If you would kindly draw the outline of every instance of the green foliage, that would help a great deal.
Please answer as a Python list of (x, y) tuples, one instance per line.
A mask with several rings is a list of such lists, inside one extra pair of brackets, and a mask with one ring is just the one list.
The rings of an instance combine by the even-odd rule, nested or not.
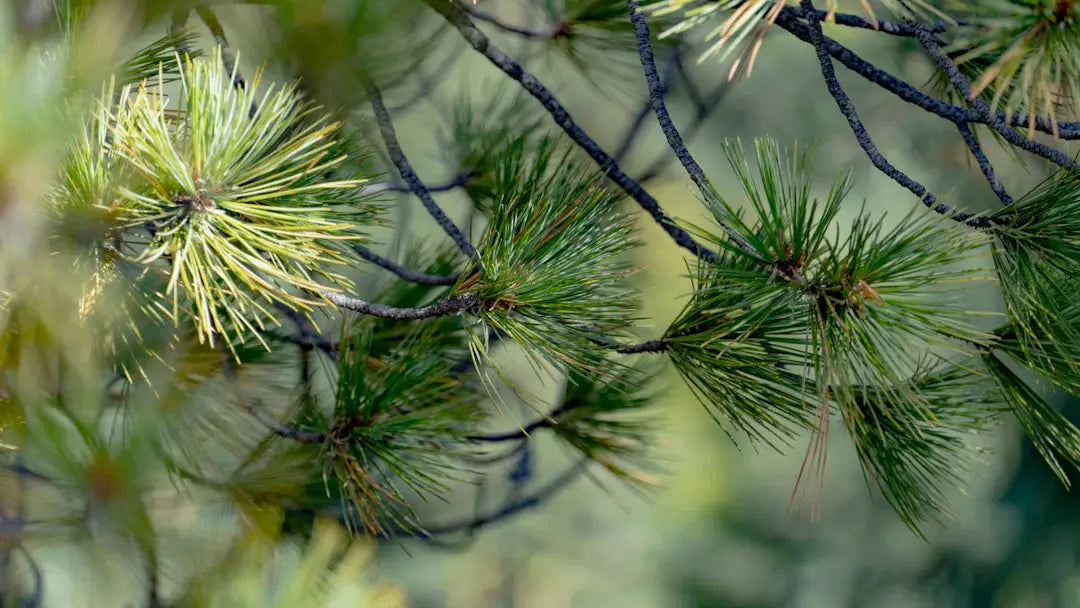
[(595, 173), (584, 170), (568, 152), (560, 153), (554, 140), (542, 139), (530, 155), (522, 136), (502, 158), (496, 177), (499, 195), (493, 202), (489, 225), (478, 249), (478, 257), (452, 291), (456, 294), (475, 294), (483, 304), (475, 313), (478, 323), (469, 327), (475, 357), (486, 357), (488, 329), (494, 329), (524, 346), (536, 364), (543, 359), (562, 367), (597, 372), (606, 354), (596, 344), (618, 335), (633, 321), (635, 294), (625, 280), (632, 271), (624, 256), (635, 245), (630, 218), (616, 210), (616, 197), (605, 190)]
[(452, 456), (467, 454), (471, 448), (467, 439), (479, 418), (478, 394), (450, 372), (454, 361), (436, 345), (438, 338), (431, 325), (421, 325), (397, 344), (392, 352), (380, 355), (371, 352), (371, 326), (361, 320), (344, 337), (339, 350), (337, 388), (332, 420), (314, 427), (326, 432), (321, 454), (325, 478), (338, 480), (346, 518), (352, 524), (361, 524), (373, 533), (388, 534), (400, 528), (411, 529), (418, 524), (398, 484), (425, 498), (443, 494), (448, 480), (457, 474)]
[(996, 212), (994, 216), (1000, 222), (994, 230), (995, 243), (994, 259), (1011, 323), (1002, 336), (1007, 352), (1051, 377), (1064, 387), (1075, 391), (1080, 389), (1080, 371), (1077, 356), (1080, 352), (1080, 330), (1076, 323), (1077, 277), (1080, 270), (1080, 222), (1080, 188), (1072, 177), (1057, 176), (1044, 182), (1010, 206)]
[[(978, 235), (963, 232), (940, 217), (912, 212), (891, 228), (862, 211), (854, 220), (845, 241), (828, 237), (848, 187), (847, 178), (838, 174), (824, 203), (810, 196), (810, 162), (807, 153), (786, 156), (772, 139), (757, 141), (757, 175), (751, 171), (737, 143), (724, 148), (758, 221), (749, 224), (734, 206), (719, 196), (712, 210), (717, 220), (733, 227), (747, 240), (745, 249), (716, 234), (709, 238), (726, 249), (717, 264), (699, 263), (693, 298), (664, 336), (674, 364), (699, 397), (752, 439), (762, 440), (810, 425), (815, 431), (802, 473), (824, 467), (824, 439), (832, 408), (838, 409), (867, 472), (907, 524), (915, 528), (928, 511), (940, 506), (933, 473), (945, 473), (954, 437), (981, 417), (977, 413), (956, 411), (957, 395), (967, 388), (968, 374), (958, 374), (947, 366), (934, 369), (944, 377), (925, 376), (925, 353), (938, 348), (966, 357), (993, 340), (970, 324), (970, 315), (948, 293), (958, 283), (978, 279), (979, 272), (957, 268), (971, 250), (984, 242)], [(816, 402), (818, 413), (812, 418), (809, 403)]]
[(391, 608), (405, 605), (398, 591), (390, 587), (369, 583), (365, 575), (371, 560), (371, 549), (354, 541), (332, 523), (321, 521), (307, 544), (293, 538), (279, 544), (254, 535), (239, 539), (223, 560), (188, 589), (188, 593), (176, 605), (183, 607), (213, 607), (258, 606), (288, 608), (304, 605), (314, 606), (347, 605), (369, 608)]
[(656, 392), (642, 390), (650, 371), (646, 366), (632, 367), (618, 366), (612, 373), (602, 377), (572, 371), (568, 376), (561, 406), (553, 413), (551, 427), (556, 436), (619, 478), (641, 485), (656, 484), (655, 478), (647, 473), (656, 468), (656, 464), (649, 461), (653, 425), (646, 410)]
[(171, 297), (171, 314), (176, 318), (182, 305), (190, 308), (202, 338), (212, 341), (220, 333), (230, 347), (262, 327), (261, 317), (272, 316), (266, 305), (279, 304), (307, 311), (320, 304), (318, 278), (347, 286), (347, 280), (331, 268), (354, 259), (347, 244), (363, 239), (362, 227), (371, 223), (375, 209), (362, 203), (358, 187), (365, 179), (323, 180), (322, 174), (343, 160), (326, 155), (337, 125), (312, 115), (318, 109), (300, 100), (293, 85), (261, 92), (258, 75), (243, 91), (234, 87), (219, 54), (211, 62), (188, 60), (181, 78), (184, 93), (179, 114), (167, 110), (162, 92), (143, 86), (133, 93), (125, 88), (116, 112), (111, 149), (130, 166), (139, 179), (119, 190), (120, 202), (116, 204), (117, 221), (128, 230), (149, 230), (151, 237), (133, 259), (147, 265), (168, 257), (171, 268), (165, 295)]
[(509, 154), (525, 154), (531, 146), (517, 140), (521, 133), (530, 143), (539, 138), (527, 134), (541, 133), (541, 117), (522, 113), (528, 102), (523, 93), (497, 93), (478, 105), (466, 96), (454, 103), (450, 118), (449, 132), (443, 147), (447, 154), (449, 163), (458, 173), (467, 177), (465, 189), (480, 211), (490, 211), (490, 202), (498, 196), (497, 172), (502, 158)]
[(973, 93), (986, 95), (994, 109), (1003, 108), (1007, 113), (1020, 112), (1034, 117), (1038, 115), (1048, 116), (1055, 129), (1057, 121), (1076, 119), (1080, 81), (1076, 76), (1080, 71), (1080, 28), (1077, 21), (1077, 4), (1069, 0), (993, 0), (964, 6), (956, 15), (962, 24), (950, 42), (948, 49), (962, 69), (966, 70), (973, 81)]

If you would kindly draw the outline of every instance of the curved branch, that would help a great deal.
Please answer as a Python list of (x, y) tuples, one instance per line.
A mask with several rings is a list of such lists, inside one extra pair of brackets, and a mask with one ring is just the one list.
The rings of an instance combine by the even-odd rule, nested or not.
[(475, 256), (475, 249), (459, 228), (445, 213), (432, 198), (429, 191), (415, 172), (401, 148), (388, 112), (383, 102), (380, 92), (374, 83), (365, 79), (365, 88), (383, 139), (392, 162), (408, 186), (439, 225), (454, 241), (465, 255), (471, 258)]
[(321, 291), (322, 295), (328, 300), (341, 308), (352, 311), (373, 316), (398, 320), (421, 320), (461, 313), (477, 307), (480, 303), (479, 299), (474, 293), (452, 296), (430, 305), (414, 308), (392, 307), (329, 291)]
[[(907, 102), (955, 123), (987, 123), (976, 111), (954, 105), (926, 94), (899, 78), (873, 65), (846, 47), (827, 37), (823, 37), (825, 47), (830, 55), (849, 69)], [(792, 7), (784, 7), (776, 20), (776, 24), (800, 40), (813, 45), (809, 27), (800, 21), (804, 13)], [(1057, 123), (1056, 136), (1065, 140), (1080, 139), (1080, 123)], [(1035, 129), (1046, 134), (1055, 134), (1052, 123), (1044, 117), (1035, 116), (1033, 121)], [(1028, 126), (1033, 118), (1015, 113), (1008, 117), (1011, 126)], [(994, 115), (1004, 120), (1006, 114), (999, 109)]]
[(828, 48), (826, 44), (818, 14), (811, 0), (799, 0), (809, 26), (809, 38), (815, 49), (827, 88), (841, 112), (847, 120), (860, 146), (876, 168), (919, 198), (922, 203), (936, 212), (949, 217), (954, 220), (978, 228), (984, 228), (990, 225), (990, 220), (984, 216), (979, 216), (966, 212), (957, 212), (947, 205), (937, 202), (937, 198), (922, 185), (894, 166), (880, 153), (858, 115), (855, 107), (837, 79)]
[[(664, 88), (658, 73), (650, 40), (648, 25), (640, 9), (640, 0), (628, 0), (627, 2), (635, 34), (639, 56), (648, 85), (650, 102), (669, 146), (701, 193), (712, 206), (721, 207), (711, 184), (698, 163), (686, 146), (681, 135), (671, 119), (664, 100)], [(720, 224), (730, 238), (741, 248), (748, 251), (752, 249), (745, 237), (721, 220)]]
[(460, 278), (459, 274), (447, 275), (441, 275), (431, 274), (415, 271), (384, 257), (379, 255), (360, 245), (354, 245), (353, 249), (362, 258), (387, 270), (408, 281), (418, 284), (436, 286), (447, 286), (455, 284)]
[(260, 423), (277, 436), (306, 444), (313, 444), (322, 443), (326, 438), (326, 434), (298, 429), (284, 425), (255, 403), (248, 400), (238, 394), (241, 406)]
[(956, 125), (965, 143), (974, 157), (988, 183), (1001, 202), (1006, 206), (1011, 205), (1013, 200), (998, 179), (991, 163), (982, 150), (981, 145), (968, 124), (964, 123)]
[(556, 123), (568, 136), (594, 160), (604, 174), (644, 209), (677, 244), (702, 259), (711, 262), (718, 260), (717, 254), (699, 243), (664, 211), (658, 201), (619, 167), (616, 161), (576, 124), (567, 110), (539, 80), (491, 42), (487, 36), (479, 30), (457, 2), (447, 2), (443, 0), (424, 0), (426, 4), (442, 16), (455, 27), (473, 48), (520, 85), (543, 105)]
[(532, 494), (506, 504), (500, 509), (488, 515), (481, 515), (470, 520), (431, 526), (425, 526), (415, 534), (428, 540), (437, 535), (443, 535), (463, 531), (472, 532), (483, 527), (508, 518), (517, 513), (538, 506), (547, 498), (559, 492), (586, 471), (589, 460), (586, 456), (546, 485)]

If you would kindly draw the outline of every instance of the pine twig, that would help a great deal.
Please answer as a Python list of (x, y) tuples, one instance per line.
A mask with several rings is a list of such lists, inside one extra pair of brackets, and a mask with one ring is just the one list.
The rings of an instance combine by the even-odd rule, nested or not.
[[(698, 163), (686, 146), (666, 107), (664, 99), (664, 89), (657, 71), (647, 22), (640, 8), (640, 0), (627, 0), (631, 20), (634, 27), (639, 56), (648, 85), (650, 102), (669, 146), (701, 193), (710, 204), (718, 208), (721, 206), (711, 184)], [(742, 235), (725, 222), (719, 222), (730, 239), (747, 252), (753, 249)]]
[(460, 229), (445, 213), (432, 198), (429, 191), (415, 172), (400, 146), (394, 128), (379, 91), (375, 84), (369, 80), (365, 80), (365, 88), (374, 112), (377, 123), (391, 160), (409, 188), (439, 225), (452, 239), (466, 256), (472, 259), (476, 254), (475, 249)]
[(499, 433), (480, 435), (466, 437), (471, 441), (491, 443), (528, 439), (533, 432), (539, 429), (551, 427), (557, 423), (556, 417), (579, 407), (582, 403), (575, 401), (571, 401), (562, 404), (547, 414), (528, 423), (515, 430)]
[[(364, 188), (364, 193), (373, 195), (388, 192), (410, 193), (413, 191), (408, 184), (392, 182), (370, 184)], [(467, 185), (472, 176), (467, 173), (462, 173), (455, 176), (443, 183), (432, 186), (426, 186), (428, 192), (433, 193), (450, 191)]]
[(462, 295), (452, 296), (430, 305), (414, 308), (392, 307), (333, 292), (323, 291), (322, 293), (328, 300), (341, 308), (351, 311), (378, 317), (399, 320), (419, 320), (440, 317), (465, 312), (478, 306), (480, 302), (477, 296), (471, 293)]
[(630, 345), (620, 346), (613, 348), (614, 351), (621, 354), (629, 354), (662, 353), (667, 352), (669, 347), (667, 342), (662, 338), (657, 338)]
[(619, 167), (616, 161), (576, 124), (570, 114), (547, 87), (504, 52), (492, 43), (488, 37), (478, 29), (458, 2), (447, 2), (443, 0), (424, 0), (426, 4), (450, 22), (476, 51), (483, 55), (494, 65), (515, 81), (542, 104), (559, 127), (583, 150), (594, 160), (604, 174), (644, 209), (677, 244), (705, 261), (714, 262), (718, 260), (718, 255), (698, 242), (666, 213), (656, 199)]
[(455, 284), (460, 278), (459, 274), (444, 275), (429, 274), (413, 270), (375, 253), (365, 247), (354, 244), (353, 249), (360, 257), (372, 263), (393, 273), (403, 279), (418, 284), (436, 286), (447, 286)]
[(929, 208), (956, 221), (977, 228), (984, 228), (990, 225), (989, 219), (984, 216), (977, 216), (968, 212), (957, 212), (944, 203), (939, 203), (936, 197), (924, 186), (894, 166), (880, 153), (858, 115), (855, 107), (838, 81), (826, 43), (818, 13), (811, 0), (799, 0), (809, 27), (809, 38), (815, 49), (827, 88), (841, 112), (847, 120), (860, 146), (876, 168), (919, 198), (921, 202)]
[(1006, 206), (1011, 205), (1013, 200), (999, 180), (996, 175), (995, 170), (983, 151), (979, 142), (967, 123), (956, 125), (964, 141), (980, 168), (984, 176), (994, 192), (1002, 203)]
[(491, 514), (478, 516), (469, 520), (438, 525), (425, 526), (417, 533), (421, 538), (430, 539), (438, 535), (444, 535), (462, 531), (473, 532), (481, 528), (508, 518), (522, 511), (537, 507), (546, 499), (556, 494), (575, 480), (587, 470), (588, 457), (580, 460), (546, 485), (532, 494), (510, 502)]

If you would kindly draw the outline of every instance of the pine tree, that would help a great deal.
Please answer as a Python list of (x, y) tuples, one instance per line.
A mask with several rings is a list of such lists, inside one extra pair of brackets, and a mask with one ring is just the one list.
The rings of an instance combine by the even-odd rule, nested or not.
[[(1042, 383), (1080, 396), (1080, 168), (1064, 142), (1080, 138), (1076, 76), (1080, 47), (1076, 3), (1006, 0), (968, 5), (931, 0), (864, 2), (865, 14), (841, 14), (835, 5), (699, 0), (546, 0), (536, 3), (545, 26), (518, 25), (490, 6), (457, 0), (363, 1), (337, 6), (281, 0), (268, 7), (230, 7), (266, 17), (296, 61), (246, 75), (212, 4), (57, 2), (6, 8), (0, 22), (0, 469), (0, 587), (4, 601), (38, 605), (51, 597), (45, 556), (60, 547), (82, 552), (89, 567), (136, 572), (145, 605), (398, 605), (397, 592), (363, 580), (364, 537), (424, 538), (477, 529), (543, 501), (591, 465), (644, 491), (662, 479), (650, 448), (659, 362), (670, 364), (734, 443), (806, 450), (791, 505), (820, 510), (827, 437), (835, 420), (850, 438), (869, 485), (917, 535), (947, 512), (945, 488), (963, 483), (980, 456), (980, 437), (1013, 415), (1063, 484), (1080, 461), (1080, 430), (1045, 399)], [(889, 221), (850, 199), (852, 178), (841, 166), (828, 190), (816, 189), (811, 150), (767, 138), (721, 144), (742, 194), (725, 198), (691, 154), (666, 107), (665, 95), (689, 50), (730, 78), (750, 76), (756, 55), (778, 29), (806, 43), (818, 60), (825, 87), (871, 164), (915, 197), (898, 196)], [(955, 127), (997, 199), (992, 206), (942, 200), (882, 155), (836, 75), (834, 62)], [(440, 58), (439, 41), (454, 36), (506, 77), (481, 97), (467, 96), (447, 111), (439, 147), (456, 173), (444, 184), (426, 185), (398, 140), (392, 99), (423, 100), (431, 87), (416, 74)], [(521, 38), (601, 88), (650, 93), (620, 149), (608, 152), (575, 121), (553, 91), (498, 45), (505, 38)], [(416, 507), (506, 462), (520, 479), (530, 478), (532, 438), (547, 432), (580, 456), (580, 463), (537, 490), (471, 520), (443, 525), (424, 520)], [(670, 327), (643, 342), (632, 252), (641, 245), (633, 222), (643, 212), (686, 252), (689, 301)], [(671, 217), (638, 180), (619, 163), (653, 114), (710, 220), (695, 226)], [(841, 27), (911, 39), (937, 74), (923, 89), (882, 70), (824, 33)], [(403, 195), (416, 197), (447, 238), (408, 246), (399, 261), (375, 252), (382, 237), (405, 238), (408, 229), (391, 218)], [(1045, 181), (1015, 199), (994, 172), (984, 144), (1039, 158)], [(196, 512), (225, 504), (224, 542), (192, 551), (174, 511)], [(973, 285), (998, 285), (1006, 315), (970, 309), (959, 294)], [(533, 380), (559, 390), (555, 404), (528, 390), (502, 354), (520, 352)], [(471, 204), (468, 225), (452, 220), (435, 196), (459, 189)], [(537, 412), (507, 431), (509, 401), (522, 400)], [(387, 276), (377, 291), (355, 280), (364, 268)], [(700, 119), (718, 96), (694, 94)], [(143, 46), (115, 42), (160, 34)]]

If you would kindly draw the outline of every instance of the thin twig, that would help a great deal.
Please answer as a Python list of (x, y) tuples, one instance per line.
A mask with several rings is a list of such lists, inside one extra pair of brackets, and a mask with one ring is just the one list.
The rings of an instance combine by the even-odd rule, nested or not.
[(984, 176), (994, 192), (1005, 206), (1012, 204), (1013, 200), (998, 179), (991, 163), (984, 153), (978, 140), (968, 124), (964, 123), (956, 125), (964, 141), (980, 168)]
[(430, 538), (434, 536), (449, 534), (462, 531), (473, 532), (481, 528), (508, 518), (522, 511), (537, 507), (546, 499), (562, 490), (587, 470), (588, 458), (583, 458), (556, 478), (534, 493), (510, 502), (497, 511), (488, 515), (478, 516), (467, 521), (428, 526), (424, 526), (422, 530), (416, 533), (422, 538)]
[(1009, 143), (1028, 152), (1044, 158), (1076, 173), (1080, 173), (1080, 165), (1063, 153), (1039, 142), (1033, 141), (1006, 124), (1000, 116), (994, 113), (988, 102), (979, 95), (973, 95), (970, 82), (960, 71), (956, 64), (944, 51), (935, 39), (920, 23), (916, 22), (914, 26), (919, 43), (947, 77), (952, 85), (971, 105), (983, 120)]
[(657, 338), (630, 345), (615, 347), (613, 350), (618, 353), (623, 354), (663, 353), (667, 351), (669, 347), (668, 343), (662, 338)]
[[(383, 183), (378, 183), (365, 186), (363, 190), (364, 194), (377, 194), (385, 192), (390, 192), (411, 193), (412, 191), (409, 185), (404, 183), (388, 182)], [(472, 176), (470, 173), (463, 173), (455, 176), (446, 182), (432, 186), (426, 186), (427, 190), (432, 193), (450, 191), (467, 185)]]
[(452, 296), (430, 305), (414, 308), (392, 307), (333, 292), (323, 291), (323, 295), (331, 302), (343, 309), (373, 316), (398, 320), (421, 320), (457, 314), (476, 308), (480, 303), (478, 297), (472, 293), (461, 295)]
[(937, 202), (937, 198), (922, 185), (888, 162), (877, 148), (858, 115), (855, 107), (840, 84), (836, 76), (822, 30), (819, 16), (811, 0), (799, 0), (809, 27), (810, 42), (814, 45), (826, 86), (841, 112), (847, 120), (859, 144), (875, 167), (919, 198), (921, 202), (929, 208), (956, 221), (980, 228), (984, 228), (990, 225), (989, 218), (966, 212), (957, 212), (947, 205)]
[(566, 35), (567, 31), (565, 25), (557, 24), (549, 30), (537, 30), (506, 23), (490, 14), (482, 11), (473, 6), (464, 3), (461, 8), (473, 18), (490, 24), (503, 31), (531, 40), (551, 40), (560, 36)]
[[(286, 426), (267, 412), (259, 405), (243, 396), (238, 387), (235, 391), (235, 395), (241, 406), (254, 418), (277, 436), (306, 444), (322, 443), (327, 436), (323, 433), (313, 432)], [(237, 364), (229, 357), (223, 367), (222, 373), (228, 379), (235, 382), (237, 378)]]
[(718, 260), (717, 254), (699, 243), (664, 211), (658, 201), (619, 167), (617, 162), (577, 125), (567, 110), (539, 80), (491, 42), (489, 38), (477, 28), (458, 2), (447, 2), (443, 0), (424, 0), (426, 4), (454, 25), (473, 48), (520, 85), (543, 105), (559, 127), (596, 162), (602, 172), (645, 210), (677, 244), (702, 259), (711, 262)]
[(460, 278), (459, 274), (445, 275), (439, 275), (420, 272), (410, 269), (389, 259), (379, 255), (360, 245), (354, 245), (353, 249), (360, 257), (395, 274), (401, 278), (417, 284), (436, 286), (446, 286), (455, 284)]
[[(733, 82), (724, 80), (703, 98), (700, 105), (695, 103), (695, 114), (690, 123), (684, 131), (688, 139), (695, 136), (704, 122), (718, 106), (720, 102), (733, 90)], [(640, 182), (646, 182), (656, 177), (671, 160), (671, 155), (666, 153), (660, 153), (639, 177)]]
[[(664, 89), (657, 71), (647, 22), (640, 8), (640, 0), (628, 0), (627, 3), (635, 33), (640, 61), (642, 65), (649, 91), (650, 103), (670, 147), (690, 177), (709, 204), (719, 209), (721, 205), (711, 184), (698, 163), (686, 146), (666, 107), (664, 99)], [(752, 252), (752, 248), (745, 237), (725, 222), (719, 222), (730, 239), (743, 249)]]
[(379, 91), (373, 82), (366, 80), (365, 87), (377, 121), (379, 129), (392, 162), (408, 186), (439, 225), (454, 241), (465, 255), (471, 258), (476, 254), (475, 249), (457, 225), (449, 218), (432, 198), (429, 191), (416, 174), (400, 146), (394, 128)]
[(499, 433), (480, 435), (466, 437), (471, 441), (492, 443), (528, 439), (533, 432), (539, 429), (551, 427), (557, 423), (557, 417), (580, 406), (582, 402), (576, 401), (570, 401), (564, 403), (547, 414), (528, 423), (515, 430)]
[[(873, 30), (900, 37), (915, 37), (915, 28), (905, 23), (878, 20), (872, 21), (858, 15), (839, 13), (833, 13), (830, 22), (847, 27)], [(941, 33), (955, 25), (962, 24), (962, 22), (954, 22), (941, 21), (927, 24), (928, 31), (932, 33)], [(818, 20), (825, 21), (829, 11), (817, 10)], [(803, 9), (796, 7), (789, 7), (793, 13), (803, 18)]]

